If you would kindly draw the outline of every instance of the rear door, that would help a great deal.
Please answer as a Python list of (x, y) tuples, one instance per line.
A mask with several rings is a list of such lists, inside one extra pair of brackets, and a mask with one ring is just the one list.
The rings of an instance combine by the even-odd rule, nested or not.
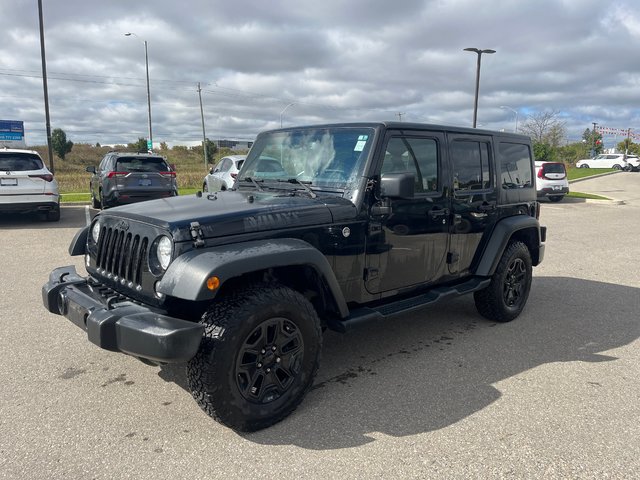
[(451, 246), (447, 261), (450, 274), (455, 276), (467, 274), (484, 233), (496, 220), (498, 212), (497, 210), (498, 196), (495, 177), (496, 173), (493, 169), (495, 152), (492, 147), (492, 137), (487, 135), (453, 134), (449, 133), (448, 138), (449, 155), (451, 167), (453, 191), (452, 208)]

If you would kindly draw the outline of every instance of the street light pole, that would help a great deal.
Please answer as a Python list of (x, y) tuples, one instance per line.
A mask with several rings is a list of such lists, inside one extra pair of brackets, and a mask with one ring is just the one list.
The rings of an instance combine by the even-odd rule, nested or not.
[(280, 125), (281, 129), (283, 125), (283, 115), (286, 110), (290, 107), (296, 104), (294, 103), (289, 103), (289, 104), (284, 107), (284, 108), (280, 113)]
[(477, 53), (477, 68), (476, 75), (475, 98), (474, 107), (473, 128), (476, 128), (477, 120), (478, 101), (479, 93), (479, 80), (480, 76), (481, 56), (483, 53), (490, 54), (496, 53), (496, 51), (491, 49), (479, 49), (470, 47), (463, 50)]
[(515, 128), (514, 132), (517, 133), (518, 127), (518, 111), (508, 106), (500, 106), (500, 108), (509, 110), (515, 114)]
[(151, 152), (153, 148), (152, 122), (151, 117), (151, 109), (150, 90), (149, 75), (148, 52), (148, 48), (147, 41), (140, 38), (139, 36), (132, 32), (124, 33), (125, 36), (134, 36), (143, 41), (144, 45), (145, 53), (146, 82), (147, 95), (148, 111), (148, 132), (149, 136), (148, 141), (148, 151)]

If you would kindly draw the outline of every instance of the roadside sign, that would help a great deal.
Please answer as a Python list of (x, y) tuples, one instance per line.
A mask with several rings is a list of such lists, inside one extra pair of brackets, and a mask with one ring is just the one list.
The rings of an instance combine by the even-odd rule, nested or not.
[(11, 120), (0, 120), (0, 146), (24, 148), (26, 145), (24, 137), (24, 126), (23, 121)]

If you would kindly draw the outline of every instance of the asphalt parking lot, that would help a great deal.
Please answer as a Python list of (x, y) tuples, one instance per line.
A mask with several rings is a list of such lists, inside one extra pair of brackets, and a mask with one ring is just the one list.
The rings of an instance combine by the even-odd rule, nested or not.
[(187, 392), (181, 366), (151, 367), (127, 356), (103, 351), (87, 341), (85, 333), (63, 318), (44, 311), (39, 291), (52, 268), (73, 263), (82, 271), (82, 259), (67, 256), (69, 241), (92, 212), (84, 207), (64, 207), (60, 224), (22, 217), (0, 217), (0, 478), (22, 479), (59, 478), (139, 479), (262, 478), (639, 478), (640, 472), (640, 269), (638, 265), (640, 230), (640, 173), (622, 173), (581, 182), (575, 189), (610, 196), (620, 202), (563, 201), (543, 204), (541, 222), (549, 227), (545, 261), (534, 272), (534, 282), (527, 307), (519, 319), (505, 325), (484, 321), (475, 311), (472, 298), (464, 297), (343, 335), (327, 332), (324, 337), (323, 361), (313, 390), (294, 414), (274, 427), (252, 434), (238, 434), (214, 422), (202, 412)]

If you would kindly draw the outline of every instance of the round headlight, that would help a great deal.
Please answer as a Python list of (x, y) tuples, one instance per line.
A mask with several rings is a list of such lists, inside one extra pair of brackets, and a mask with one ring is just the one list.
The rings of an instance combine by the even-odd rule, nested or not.
[(96, 221), (93, 225), (91, 231), (91, 235), (93, 240), (97, 245), (100, 234), (100, 222)]
[(163, 269), (161, 270), (166, 270), (171, 260), (172, 250), (172, 244), (171, 239), (163, 235), (159, 240), (157, 244), (156, 254), (159, 265)]

